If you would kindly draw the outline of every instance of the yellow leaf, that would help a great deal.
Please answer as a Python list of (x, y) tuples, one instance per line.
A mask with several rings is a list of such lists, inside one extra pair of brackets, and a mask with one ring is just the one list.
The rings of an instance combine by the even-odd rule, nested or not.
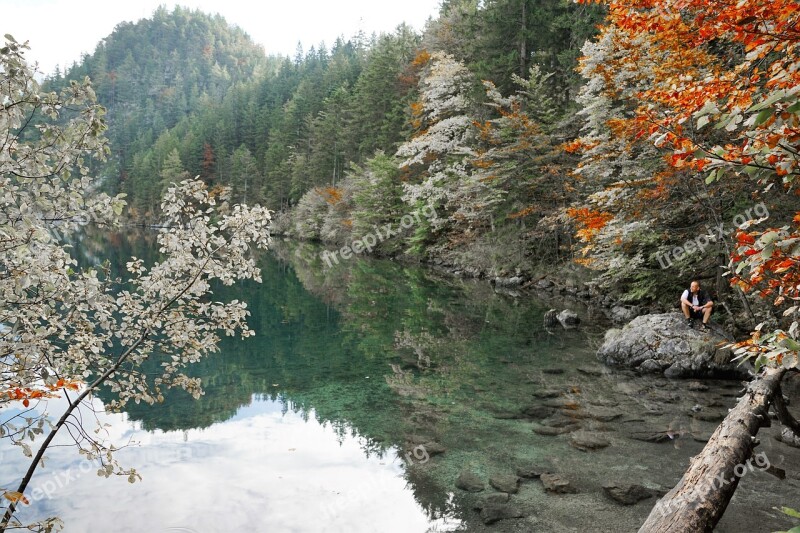
[(8, 491), (4, 493), (4, 497), (10, 501), (16, 503), (20, 501), (28, 506), (29, 501), (22, 493), (14, 491)]

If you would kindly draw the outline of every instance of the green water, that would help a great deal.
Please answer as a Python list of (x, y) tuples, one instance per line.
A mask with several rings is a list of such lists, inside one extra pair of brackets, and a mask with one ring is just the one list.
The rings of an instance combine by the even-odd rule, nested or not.
[[(607, 325), (589, 310), (576, 306), (584, 325), (572, 331), (544, 329), (542, 315), (554, 302), (497, 293), (487, 282), (447, 279), (425, 268), (360, 257), (326, 269), (314, 247), (278, 242), (262, 260), (264, 282), (217, 289), (216, 297), (247, 299), (256, 336), (246, 340), (223, 340), (221, 351), (193, 367), (192, 374), (202, 377), (205, 395), (196, 401), (179, 391), (170, 392), (161, 406), (130, 405), (124, 415), (109, 417), (112, 435), (138, 443), (119, 454), (142, 471), (144, 480), (134, 486), (81, 474), (35, 502), (24, 516), (60, 515), (70, 531), (391, 531), (636, 531), (656, 499), (624, 507), (606, 497), (601, 486), (610, 482), (640, 484), (656, 492), (671, 488), (717, 423), (692, 416), (692, 406), (723, 415), (740, 384), (719, 382), (702, 391), (683, 382), (641, 377), (600, 367), (593, 355)], [(571, 480), (576, 494), (547, 494), (538, 479), (523, 480), (508, 504), (522, 516), (488, 525), (472, 505), (494, 491), (487, 479), (532, 465), (542, 466)], [(744, 481), (719, 531), (744, 531), (742, 519), (772, 531), (786, 524), (770, 506), (753, 503), (752, 496), (771, 491), (770, 505), (794, 505), (765, 473), (754, 472)], [(86, 239), (79, 247), (86, 262), (109, 258), (117, 264), (132, 254), (153, 261), (152, 236)], [(31, 485), (57, 484), (56, 473), (82, 466), (63, 449)], [(609, 445), (594, 451), (581, 451), (571, 442), (576, 430), (602, 437)], [(478, 475), (487, 488), (473, 495), (455, 487), (455, 481), (464, 470)], [(561, 416), (573, 431), (549, 437), (532, 431)], [(667, 443), (641, 442), (630, 435), (670, 430), (675, 438)], [(774, 464), (798, 459), (769, 445)], [(22, 463), (6, 449), (3, 464), (16, 468)]]

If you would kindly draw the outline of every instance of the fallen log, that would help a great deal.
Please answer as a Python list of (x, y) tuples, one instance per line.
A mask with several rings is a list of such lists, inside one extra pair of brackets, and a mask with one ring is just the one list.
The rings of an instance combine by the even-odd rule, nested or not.
[[(692, 458), (688, 469), (676, 486), (657, 502), (638, 533), (692, 533), (712, 531), (722, 516), (735, 491), (742, 476), (753, 468), (766, 469), (770, 466), (768, 458), (762, 453), (757, 455), (754, 466), (753, 452), (758, 443), (756, 435), (761, 427), (769, 425), (769, 407), (781, 393), (780, 384), (785, 369), (766, 369), (763, 374), (746, 385), (744, 394), (713, 434), (700, 454)], [(778, 403), (783, 408), (782, 396)]]

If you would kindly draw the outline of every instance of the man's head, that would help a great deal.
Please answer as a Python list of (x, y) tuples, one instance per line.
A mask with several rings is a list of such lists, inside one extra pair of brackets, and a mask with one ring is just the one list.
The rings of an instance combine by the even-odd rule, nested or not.
[(692, 281), (690, 285), (690, 290), (693, 294), (694, 293), (700, 290), (700, 285), (698, 281)]

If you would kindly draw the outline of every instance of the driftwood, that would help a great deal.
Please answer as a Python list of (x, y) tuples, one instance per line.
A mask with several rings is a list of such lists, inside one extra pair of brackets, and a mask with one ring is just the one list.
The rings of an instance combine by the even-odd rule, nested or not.
[(720, 520), (738, 485), (739, 480), (747, 472), (757, 468), (768, 470), (769, 462), (763, 453), (752, 456), (758, 441), (755, 437), (760, 428), (769, 425), (769, 406), (774, 403), (780, 417), (789, 416), (783, 401), (780, 385), (785, 369), (770, 369), (747, 385), (743, 396), (716, 430), (700, 454), (693, 458), (688, 469), (676, 486), (657, 502), (639, 533), (684, 533), (710, 532)]

